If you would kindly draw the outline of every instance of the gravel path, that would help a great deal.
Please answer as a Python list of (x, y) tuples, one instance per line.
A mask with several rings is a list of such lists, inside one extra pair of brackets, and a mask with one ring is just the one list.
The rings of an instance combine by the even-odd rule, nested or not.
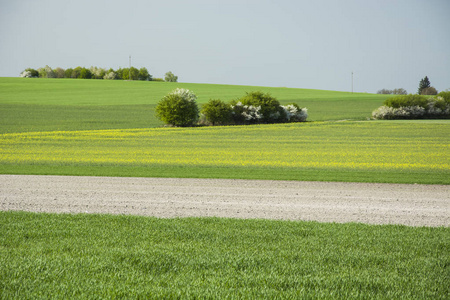
[(0, 210), (17, 210), (38, 212), (131, 214), (166, 218), (211, 216), (237, 218), (252, 218), (298, 220), (313, 220), (323, 222), (358, 222), (372, 224), (402, 224), (412, 226), (450, 226), (450, 186), (442, 185), (419, 185), (284, 181), (156, 178), (132, 178), (65, 176), (0, 175)]

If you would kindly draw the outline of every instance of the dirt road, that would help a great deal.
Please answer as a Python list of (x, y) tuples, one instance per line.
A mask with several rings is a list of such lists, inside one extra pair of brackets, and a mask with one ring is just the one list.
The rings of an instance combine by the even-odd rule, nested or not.
[(313, 220), (323, 222), (358, 222), (372, 224), (402, 224), (412, 226), (450, 226), (450, 186), (440, 185), (418, 185), (351, 183), (245, 180), (198, 179), (135, 178), (58, 176), (0, 175), (0, 210), (17, 210), (39, 212), (132, 214), (166, 218), (211, 216), (237, 218), (252, 218), (298, 220)]

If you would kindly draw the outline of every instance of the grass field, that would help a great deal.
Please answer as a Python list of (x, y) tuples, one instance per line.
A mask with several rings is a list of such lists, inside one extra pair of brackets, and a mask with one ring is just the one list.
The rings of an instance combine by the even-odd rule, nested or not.
[(349, 299), (448, 299), (450, 275), (450, 235), (449, 228), (420, 228), (401, 226), (372, 226), (360, 224), (322, 224), (314, 222), (300, 222), (222, 219), (216, 218), (162, 219), (129, 216), (36, 214), (19, 212), (0, 212), (0, 299), (72, 298), (137, 298), (160, 299), (164, 298), (215, 299), (221, 298), (258, 299), (306, 299), (310, 298)]
[[(0, 78), (0, 135), (0, 174), (44, 174), (122, 176), (179, 177), (307, 180), (450, 184), (449, 165), (450, 125), (449, 121), (357, 122), (368, 118), (372, 110), (380, 105), (387, 95), (378, 95), (297, 89), (175, 83), (86, 80)], [(271, 93), (283, 103), (296, 102), (309, 108), (310, 119), (322, 120), (351, 119), (347, 122), (312, 122), (297, 124), (192, 128), (154, 128), (163, 125), (154, 117), (154, 107), (163, 95), (177, 87), (190, 88), (198, 94), (200, 104), (211, 98), (233, 99), (244, 95), (246, 91), (259, 90)]]
[[(449, 184), (450, 121), (365, 121), (387, 96), (298, 89), (171, 83), (82, 80), (0, 78), (0, 174), (37, 174), (272, 179)], [(0, 212), (0, 299), (26, 298), (241, 298), (318, 298), (365, 299), (370, 298), (447, 299), (449, 294), (449, 228), (417, 228), (401, 226), (373, 226), (358, 224), (329, 224), (259, 220), (241, 220), (210, 218), (162, 219), (129, 216), (36, 214), (20, 212)], [(154, 108), (160, 98), (176, 87), (188, 88), (198, 94), (200, 104), (214, 97), (227, 101), (255, 90), (269, 92), (283, 103), (295, 102), (309, 110), (310, 122), (298, 124), (185, 128), (156, 128), (162, 125), (154, 116)], [(345, 119), (353, 121), (333, 122)]]
[(202, 84), (151, 82), (139, 82), (95, 80), (47, 79), (0, 78), (0, 133), (11, 132), (64, 130), (121, 129), (158, 127), (163, 124), (155, 118), (154, 111), (156, 105), (163, 96), (177, 87), (191, 89), (197, 94), (199, 104), (205, 103), (211, 98), (227, 101), (242, 97), (247, 92), (259, 90), (270, 93), (283, 104), (295, 102), (309, 110), (309, 120), (338, 120), (347, 119), (364, 120), (389, 96), (358, 93), (353, 93), (301, 89)]

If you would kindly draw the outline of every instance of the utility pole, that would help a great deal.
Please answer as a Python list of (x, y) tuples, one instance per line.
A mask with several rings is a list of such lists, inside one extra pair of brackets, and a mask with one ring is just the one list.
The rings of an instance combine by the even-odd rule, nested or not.
[(131, 54), (129, 57), (129, 80), (133, 80), (131, 78)]
[(352, 82), (352, 89), (351, 90), (353, 94), (353, 70), (351, 74), (352, 74), (352, 80), (351, 78)]

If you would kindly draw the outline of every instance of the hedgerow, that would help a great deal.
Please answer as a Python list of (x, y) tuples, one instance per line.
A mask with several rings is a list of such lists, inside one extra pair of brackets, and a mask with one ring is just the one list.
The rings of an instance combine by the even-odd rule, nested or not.
[(278, 100), (269, 94), (265, 94), (261, 92), (251, 92), (240, 98), (227, 103), (219, 99), (211, 99), (203, 105), (200, 116), (192, 114), (189, 122), (181, 122), (177, 121), (186, 110), (186, 104), (177, 96), (173, 94), (188, 93), (193, 93), (182, 89), (178, 89), (163, 98), (156, 108), (158, 118), (167, 124), (177, 126), (188, 126), (195, 125), (196, 120), (199, 119), (198, 125), (238, 125), (261, 124), (277, 123), (298, 122), (306, 121), (307, 117), (307, 108), (301, 108), (295, 103), (289, 104), (285, 106), (281, 105)]
[(437, 97), (427, 97), (420, 95), (404, 95), (391, 98), (385, 100), (384, 105), (372, 112), (372, 117), (376, 119), (434, 119), (441, 118), (445, 119), (450, 118), (450, 92), (441, 92)]

